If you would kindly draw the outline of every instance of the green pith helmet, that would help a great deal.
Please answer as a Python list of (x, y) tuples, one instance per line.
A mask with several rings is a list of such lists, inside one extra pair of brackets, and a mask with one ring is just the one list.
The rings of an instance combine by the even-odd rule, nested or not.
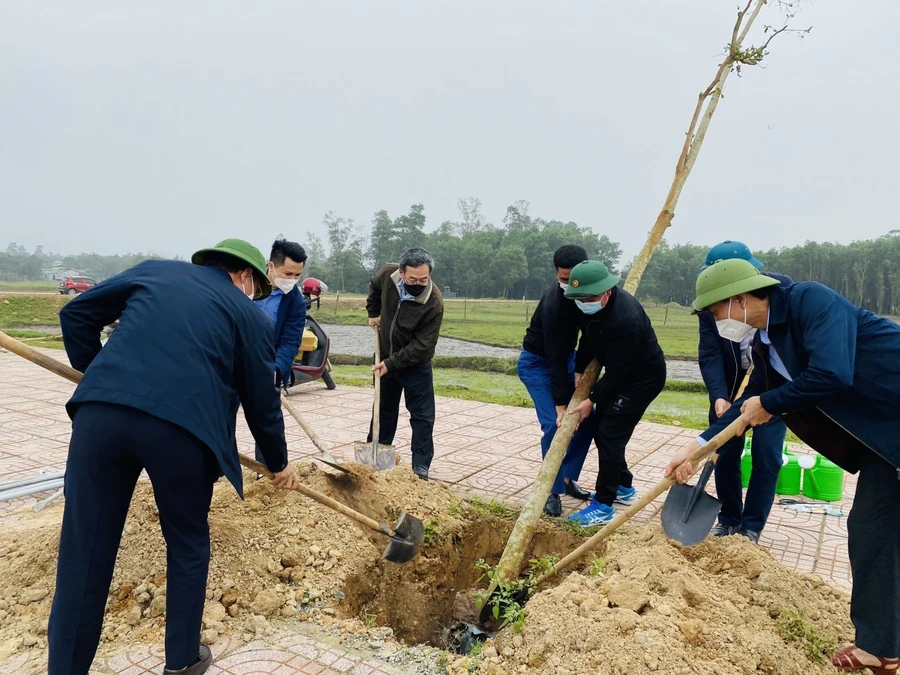
[(568, 286), (564, 294), (566, 298), (582, 300), (588, 298), (592, 298), (602, 294), (614, 287), (619, 281), (618, 277), (610, 272), (602, 262), (592, 260), (588, 260), (580, 263), (571, 269)]
[(258, 293), (257, 299), (262, 299), (269, 296), (272, 291), (272, 286), (267, 273), (267, 261), (259, 249), (243, 239), (231, 238), (219, 242), (216, 246), (198, 251), (193, 255), (191, 261), (197, 265), (205, 265), (211, 254), (227, 255), (249, 264), (253, 271)]
[(696, 297), (693, 303), (694, 308), (699, 311), (707, 308), (714, 304), (738, 295), (767, 287), (779, 285), (779, 280), (763, 275), (750, 262), (740, 259), (731, 259), (718, 262), (702, 271), (696, 282)]

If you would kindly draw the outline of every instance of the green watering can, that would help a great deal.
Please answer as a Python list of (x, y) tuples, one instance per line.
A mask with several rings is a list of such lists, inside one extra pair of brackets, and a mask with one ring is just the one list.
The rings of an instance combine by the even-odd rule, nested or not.
[(821, 455), (803, 456), (798, 459), (799, 467), (803, 469), (803, 495), (819, 501), (840, 501), (843, 497), (844, 471), (832, 462)]

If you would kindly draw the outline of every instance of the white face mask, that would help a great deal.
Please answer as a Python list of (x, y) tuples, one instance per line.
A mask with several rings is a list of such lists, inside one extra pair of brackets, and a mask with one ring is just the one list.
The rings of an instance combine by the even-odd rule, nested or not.
[(558, 282), (561, 289), (565, 291), (568, 287), (569, 284), (568, 283)]
[(294, 279), (276, 278), (274, 282), (275, 286), (280, 289), (283, 293), (287, 294), (295, 287), (298, 282), (298, 279)]
[(720, 336), (731, 341), (739, 343), (754, 330), (753, 326), (746, 323), (746, 316), (747, 314), (746, 307), (744, 307), (744, 321), (737, 320), (730, 317), (731, 299), (729, 299), (728, 318), (716, 322), (717, 329)]
[(602, 301), (587, 302), (583, 302), (579, 300), (575, 300), (575, 302), (578, 307), (583, 313), (587, 315), (591, 315), (596, 313), (603, 309)]
[(251, 277), (251, 292), (250, 294), (246, 294), (246, 292), (247, 291), (243, 291), (243, 281), (242, 284), (242, 291), (244, 292), (251, 301), (253, 301), (255, 297), (256, 293), (255, 294), (254, 282), (252, 276)]

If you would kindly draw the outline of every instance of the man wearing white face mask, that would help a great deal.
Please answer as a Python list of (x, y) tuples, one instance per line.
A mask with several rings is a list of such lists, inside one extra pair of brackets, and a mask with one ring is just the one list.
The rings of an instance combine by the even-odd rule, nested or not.
[[(306, 302), (296, 286), (302, 276), (307, 256), (303, 247), (297, 243), (280, 238), (273, 243), (267, 267), (267, 274), (272, 287), (272, 293), (266, 298), (257, 301), (257, 305), (275, 325), (275, 345), (276, 351), (274, 381), (276, 386), (290, 387), (292, 382), (291, 366), (299, 350), (306, 321)], [(261, 449), (256, 445), (256, 459), (262, 461)]]
[(849, 558), (853, 579), (850, 615), (856, 629), (856, 644), (838, 650), (831, 662), (845, 671), (869, 668), (878, 675), (897, 674), (900, 661), (900, 423), (900, 325), (858, 307), (833, 290), (813, 281), (784, 285), (759, 273), (747, 260), (725, 260), (713, 265), (698, 276), (695, 309), (711, 313), (717, 322), (731, 319), (759, 330), (753, 345), (754, 370), (745, 393), (697, 440), (692, 440), (672, 459), (665, 472), (683, 484), (696, 469), (687, 458), (739, 416), (743, 424), (757, 427), (777, 416), (803, 441), (846, 471), (859, 474), (853, 505), (847, 521)]
[(579, 414), (581, 423), (585, 423), (595, 405), (596, 409), (592, 425), (600, 463), (594, 499), (582, 510), (567, 519), (587, 527), (608, 523), (614, 518), (613, 503), (632, 504), (638, 498), (625, 457), (626, 446), (646, 409), (663, 389), (666, 378), (665, 359), (647, 314), (637, 300), (627, 292), (616, 287), (619, 280), (600, 261), (585, 261), (571, 270), (565, 297), (574, 300), (582, 313), (581, 328), (583, 335), (576, 357), (576, 373), (582, 373), (593, 357), (605, 370), (587, 399), (569, 414)]
[[(776, 485), (782, 462), (782, 452), (786, 428), (780, 419), (774, 418), (770, 423), (754, 428), (751, 444), (753, 467), (745, 498), (742, 489), (741, 457), (744, 445), (744, 436), (736, 437), (722, 447), (715, 468), (716, 493), (722, 504), (717, 524), (712, 531), (713, 537), (740, 534), (754, 542), (758, 541), (774, 502)], [(699, 313), (699, 367), (710, 398), (709, 423), (713, 423), (732, 406), (751, 361), (750, 344), (757, 330), (744, 322), (731, 319), (716, 320), (709, 311)], [(744, 243), (725, 240), (710, 249), (700, 273), (720, 260), (742, 259), (759, 269), (764, 266)], [(762, 272), (786, 286), (794, 282), (788, 277), (772, 273)]]
[(273, 244), (267, 268), (268, 276), (273, 288), (270, 296), (256, 303), (275, 325), (276, 367), (276, 382), (286, 386), (290, 385), (291, 366), (299, 350), (306, 319), (306, 302), (295, 286), (302, 276), (307, 256), (305, 250), (298, 243), (279, 238)]
[[(209, 510), (214, 484), (223, 473), (242, 496), (243, 480), (235, 437), (236, 415), (239, 405), (255, 439), (261, 444), (276, 487), (295, 489), (300, 481), (288, 460), (280, 398), (270, 379), (274, 363), (273, 327), (247, 297), (265, 297), (271, 291), (263, 253), (244, 240), (228, 239), (194, 254), (191, 263), (158, 260), (146, 261), (109, 279), (73, 300), (60, 311), (60, 323), (70, 364), (85, 375), (66, 407), (73, 420), (65, 477), (65, 508), (59, 545), (56, 588), (49, 623), (49, 675), (88, 675), (96, 652), (119, 543), (134, 490), (143, 469), (149, 475), (167, 548), (165, 675), (203, 675), (212, 665), (212, 653), (199, 642), (210, 558)], [(121, 323), (101, 350), (100, 329), (121, 317)]]

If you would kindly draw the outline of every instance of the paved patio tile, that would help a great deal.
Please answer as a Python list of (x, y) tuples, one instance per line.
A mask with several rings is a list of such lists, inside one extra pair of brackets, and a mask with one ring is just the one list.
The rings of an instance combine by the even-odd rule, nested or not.
[[(456, 492), (474, 494), (520, 506), (526, 501), (540, 466), (540, 430), (533, 411), (481, 403), (439, 398), (437, 403), (436, 452), (431, 478), (449, 483)], [(10, 353), (0, 352), (0, 482), (33, 476), (41, 470), (58, 470), (65, 466), (70, 427), (64, 406), (74, 386)], [(226, 637), (213, 646), (216, 663), (209, 673), (228, 675), (269, 675), (353, 673), (359, 675), (398, 674), (404, 672), (392, 664), (349, 652), (307, 637), (301, 623), (295, 631), (284, 631), (268, 639), (248, 644)], [(814, 571), (830, 582), (846, 588), (852, 583), (846, 544), (846, 518), (788, 511), (776, 501), (760, 543), (786, 565), (798, 570)], [(353, 458), (353, 442), (365, 439), (371, 414), (372, 390), (345, 388), (329, 391), (319, 382), (298, 387), (289, 399), (335, 456), (345, 461)], [(660, 482), (669, 460), (697, 431), (642, 422), (628, 445), (627, 454), (639, 493)], [(97, 666), (119, 674), (138, 675), (162, 672), (163, 646), (130, 646)], [(45, 654), (28, 652), (0, 664), (0, 673), (45, 673)], [(291, 459), (309, 458), (317, 451), (293, 419), (285, 416)], [(409, 462), (409, 434), (408, 413), (402, 408), (395, 444), (404, 462)], [(585, 488), (592, 489), (598, 469), (596, 449), (590, 449), (579, 483)], [(4, 513), (29, 506), (50, 495), (46, 493), (0, 504), (0, 526)], [(855, 477), (846, 475), (843, 500), (832, 505), (848, 514), (856, 484)], [(245, 424), (239, 420), (238, 443), (241, 451), (252, 456), (254, 443)], [(656, 520), (664, 499), (663, 495), (634, 519), (645, 522)], [(567, 515), (585, 504), (564, 496), (564, 510)], [(47, 350), (55, 358), (65, 358), (61, 351)], [(791, 450), (803, 454), (812, 452), (801, 446)]]

